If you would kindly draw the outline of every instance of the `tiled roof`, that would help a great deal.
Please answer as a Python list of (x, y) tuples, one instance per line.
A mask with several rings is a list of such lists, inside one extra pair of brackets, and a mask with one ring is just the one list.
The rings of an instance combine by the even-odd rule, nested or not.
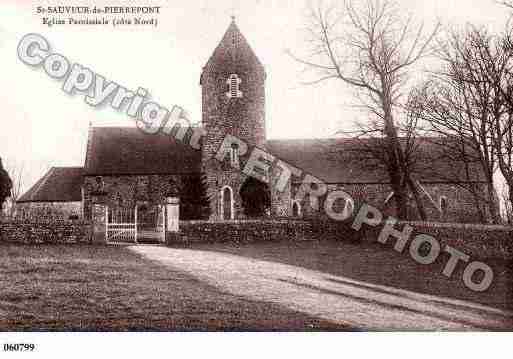
[[(277, 157), (306, 172), (328, 183), (389, 183), (389, 177), (380, 161), (376, 160), (370, 153), (364, 151), (372, 147), (374, 139), (360, 139), (339, 138), (335, 139), (270, 140), (266, 142), (266, 149)], [(414, 154), (417, 158), (413, 171), (417, 179), (423, 182), (442, 182), (446, 183), (479, 181), (483, 179), (482, 172), (476, 164), (472, 165), (469, 178), (464, 170), (463, 162), (456, 160), (450, 156), (438, 145), (436, 140), (429, 138), (417, 139), (418, 147)]]
[(201, 152), (179, 141), (175, 140), (172, 136), (161, 133), (155, 134), (147, 134), (134, 127), (93, 127), (90, 132), (84, 171), (86, 175), (110, 175), (159, 174), (182, 174), (199, 173), (201, 164)]
[[(201, 152), (165, 134), (148, 135), (136, 128), (118, 127), (96, 127), (91, 129), (86, 157), (86, 165), (84, 169), (79, 167), (54, 167), (20, 198), (19, 202), (54, 202), (80, 201), (83, 175), (189, 174), (201, 172)], [(361, 147), (370, 146), (373, 140), (337, 139), (270, 140), (266, 142), (267, 150), (280, 159), (328, 183), (348, 184), (353, 183), (389, 183), (388, 176), (382, 164), (363, 152)], [(439, 182), (444, 183), (478, 181), (484, 180), (478, 165), (471, 166), (468, 177), (461, 161), (457, 161), (437, 144), (438, 140), (422, 138), (415, 153), (417, 159), (414, 171), (416, 178), (423, 182)]]
[(52, 167), (43, 177), (24, 194), (20, 198), (17, 202), (68, 202), (81, 201), (81, 188), (83, 181), (83, 168), (79, 167)]

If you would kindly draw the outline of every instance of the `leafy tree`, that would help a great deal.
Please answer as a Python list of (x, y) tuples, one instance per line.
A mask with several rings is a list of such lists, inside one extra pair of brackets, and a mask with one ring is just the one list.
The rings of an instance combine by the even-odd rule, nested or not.
[(271, 201), (270, 192), (268, 186), (264, 183), (250, 176), (244, 183), (240, 191), (242, 201), (242, 205), (244, 209), (244, 213), (251, 218), (259, 217), (263, 217), (271, 205)]
[(11, 195), (12, 183), (12, 182), (6, 170), (4, 169), (1, 158), (0, 159), (0, 210), (1, 210), (6, 199)]
[(184, 182), (180, 190), (180, 220), (195, 220), (208, 219), (210, 212), (210, 202), (207, 193), (207, 189), (204, 176), (191, 176), (185, 177)]

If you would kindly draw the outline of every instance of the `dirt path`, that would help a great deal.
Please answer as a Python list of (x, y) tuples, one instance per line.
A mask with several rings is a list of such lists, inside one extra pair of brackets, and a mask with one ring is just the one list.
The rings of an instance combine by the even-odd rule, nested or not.
[(513, 329), (513, 313), (465, 301), (427, 295), (385, 286), (352, 280), (348, 278), (278, 263), (253, 259), (224, 253), (187, 249), (177, 249), (159, 246), (135, 246), (130, 249), (149, 259), (188, 273), (224, 291), (254, 300), (277, 303), (291, 309), (324, 319), (364, 329), (384, 330), (391, 329), (414, 330), (496, 330)]

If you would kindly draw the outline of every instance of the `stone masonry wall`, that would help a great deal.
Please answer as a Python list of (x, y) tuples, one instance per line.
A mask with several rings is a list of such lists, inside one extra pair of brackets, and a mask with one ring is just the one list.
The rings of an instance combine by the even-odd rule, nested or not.
[(81, 219), (83, 217), (82, 208), (82, 202), (28, 202), (26, 203), (20, 203), (16, 204), (15, 218), (28, 220), (33, 219), (39, 220), (43, 219), (48, 220), (67, 220), (71, 218)]
[[(255, 242), (312, 240), (317, 241), (328, 241), (375, 242), (378, 246), (390, 247), (390, 251), (396, 242), (392, 238), (384, 245), (376, 242), (383, 225), (372, 227), (364, 225), (359, 232), (351, 228), (352, 221), (338, 222), (329, 220), (310, 219), (312, 220), (255, 220), (233, 221), (220, 222), (194, 221), (180, 222), (180, 233), (167, 233), (167, 245), (181, 245), (193, 242), (215, 243), (220, 242), (248, 243)], [(408, 222), (414, 228), (410, 241), (417, 234), (423, 233), (433, 236), (440, 244), (442, 248), (448, 245), (474, 258), (513, 259), (513, 227), (508, 227), (487, 225), (439, 223), (418, 223)], [(400, 231), (405, 223), (397, 223), (396, 228)]]
[[(210, 60), (201, 77), (202, 95), (202, 124), (206, 131), (202, 144), (202, 170), (206, 176), (209, 197), (213, 199), (211, 203), (211, 219), (220, 219), (220, 193), (223, 186), (228, 185), (232, 188), (234, 195), (234, 210), (236, 219), (244, 216), (240, 203), (240, 197), (238, 191), (246, 178), (239, 171), (229, 168), (223, 164), (219, 164), (214, 157), (218, 150), (224, 138), (228, 134), (235, 136), (244, 141), (250, 146), (264, 147), (266, 135), (265, 130), (265, 73), (243, 38), (238, 31), (232, 28), (231, 32), (227, 33)], [(229, 88), (226, 81), (231, 74), (236, 74), (240, 80), (240, 90), (243, 96), (239, 98), (226, 96)], [(250, 149), (246, 156), (243, 160), (247, 160)]]
[[(428, 192), (439, 207), (441, 195), (447, 197), (447, 207), (444, 213), (441, 213), (427, 197), (423, 194), (424, 204), (430, 222), (431, 221), (465, 223), (478, 223), (482, 222), (478, 212), (477, 205), (472, 195), (466, 190), (459, 186), (448, 184), (423, 184), (423, 186)], [(395, 216), (395, 211), (393, 199), (384, 204), (387, 197), (391, 192), (391, 187), (386, 184), (350, 184), (346, 185), (328, 184), (328, 193), (339, 189), (344, 191), (351, 195), (355, 203), (356, 210), (364, 203), (369, 204), (381, 210), (385, 216)], [(324, 205), (324, 198), (321, 198), (320, 206), (321, 210), (317, 211), (313, 210), (307, 196), (301, 203), (303, 217), (307, 218), (312, 217), (321, 217), (325, 216)], [(416, 220), (417, 212), (413, 201), (410, 201), (411, 205), (409, 210)], [(299, 188), (299, 184), (293, 184), (292, 199)], [(343, 201), (339, 201), (339, 205), (343, 207)], [(334, 207), (338, 211), (337, 206), (337, 202)]]
[(79, 222), (54, 221), (34, 222), (10, 221), (12, 222), (0, 222), (0, 242), (11, 242), (25, 244), (58, 244), (91, 243), (91, 226), (89, 223)]
[(114, 207), (134, 208), (137, 203), (144, 203), (149, 205), (158, 204), (164, 204), (166, 197), (170, 192), (178, 193), (183, 185), (185, 175), (121, 175), (119, 176), (89, 176), (85, 177), (84, 195), (84, 218), (90, 221), (92, 206), (92, 194), (99, 191), (106, 192), (106, 205)]
[(192, 242), (204, 242), (208, 243), (221, 242), (233, 242), (242, 243), (247, 242), (270, 241), (293, 240), (308, 240), (313, 239), (310, 223), (305, 221), (281, 220), (246, 220), (238, 221), (233, 221), (214, 222), (206, 221), (181, 221), (179, 235), (168, 233), (167, 240), (168, 244), (172, 244)]
[[(435, 238), (443, 249), (447, 245), (475, 258), (513, 259), (513, 227), (508, 227), (496, 225), (466, 224), (435, 222), (399, 222), (394, 227), (400, 232), (406, 223), (413, 228), (413, 232), (405, 246), (406, 249), (414, 237), (419, 234), (426, 234)], [(383, 228), (383, 224), (373, 227), (364, 224), (361, 230), (357, 231), (351, 228), (352, 220), (339, 222), (317, 218), (311, 221), (310, 233), (319, 239), (327, 240), (359, 242), (363, 241), (376, 243), (380, 232)], [(392, 248), (396, 242), (393, 238), (389, 238), (384, 246)]]

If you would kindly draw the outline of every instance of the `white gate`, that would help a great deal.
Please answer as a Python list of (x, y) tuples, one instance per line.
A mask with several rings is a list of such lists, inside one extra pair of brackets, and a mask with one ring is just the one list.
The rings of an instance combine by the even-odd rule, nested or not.
[(106, 212), (106, 239), (107, 243), (137, 243), (137, 208), (112, 208), (107, 207)]

